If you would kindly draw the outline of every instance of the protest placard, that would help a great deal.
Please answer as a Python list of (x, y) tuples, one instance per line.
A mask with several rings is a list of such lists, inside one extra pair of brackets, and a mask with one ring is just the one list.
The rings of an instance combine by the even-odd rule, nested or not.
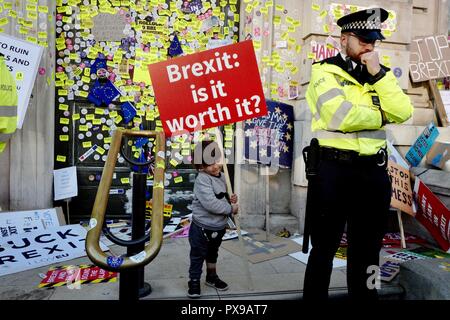
[(444, 251), (450, 250), (450, 211), (440, 200), (420, 179), (416, 177), (414, 188), (414, 191), (419, 209), (416, 215), (416, 219), (426, 228)]
[(422, 159), (427, 153), (431, 148), (439, 133), (438, 129), (435, 127), (433, 123), (430, 123), (425, 129), (408, 151), (405, 157), (406, 159), (413, 168), (419, 165)]
[(56, 227), (65, 224), (64, 216), (61, 208), (50, 208), (48, 209), (44, 209), (24, 211), (0, 212), (0, 239), (7, 238), (25, 233)]
[(4, 54), (5, 58), (5, 62), (14, 78), (16, 82), (18, 95), (18, 118), (17, 127), (21, 130), (36, 77), (39, 65), (43, 52), (43, 48), (32, 43), (21, 40), (3, 33), (0, 33), (0, 52)]
[(413, 82), (418, 82), (450, 76), (450, 50), (447, 38), (447, 35), (429, 35), (431, 36), (419, 37), (414, 38), (411, 43), (410, 56), (410, 74)]
[(206, 129), (266, 115), (267, 109), (252, 41), (248, 40), (235, 44), (221, 47), (149, 65), (149, 70), (163, 127), (167, 136)]
[(292, 164), (293, 154), (294, 126), (294, 120), (293, 107), (290, 105), (270, 100), (266, 100), (268, 111), (267, 115), (245, 121), (244, 128), (245, 137), (244, 144), (244, 158), (250, 162), (254, 161), (260, 164), (264, 164), (274, 166), (279, 166), (285, 168), (290, 168)]
[(410, 176), (409, 169), (406, 169), (403, 167), (390, 160), (388, 162), (388, 172), (391, 178), (392, 191), (391, 198), (391, 206), (402, 211), (414, 216), (415, 214), (413, 198), (412, 189), (410, 181)]
[[(8, 238), (0, 242), (0, 276), (14, 273), (77, 258), (86, 255), (85, 249), (86, 229), (80, 225), (67, 225), (23, 234)], [(109, 250), (106, 246), (100, 243), (102, 250)]]

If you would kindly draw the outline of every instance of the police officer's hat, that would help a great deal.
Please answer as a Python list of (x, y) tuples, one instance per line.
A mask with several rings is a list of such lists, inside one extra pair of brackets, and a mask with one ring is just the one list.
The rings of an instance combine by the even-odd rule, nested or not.
[(388, 13), (385, 9), (381, 8), (370, 8), (364, 10), (358, 11), (344, 16), (337, 20), (337, 25), (341, 27), (341, 32), (352, 32), (358, 36), (369, 41), (380, 40), (386, 39), (381, 32), (381, 23), (385, 21), (388, 17)]

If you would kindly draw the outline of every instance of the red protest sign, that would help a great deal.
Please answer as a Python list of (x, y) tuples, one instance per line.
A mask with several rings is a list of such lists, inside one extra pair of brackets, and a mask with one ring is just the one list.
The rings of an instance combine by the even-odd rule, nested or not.
[(447, 251), (450, 247), (450, 212), (437, 196), (432, 193), (431, 191), (423, 182), (416, 178), (414, 189), (417, 198), (417, 202), (419, 209), (416, 217), (419, 221), (430, 233), (444, 251)]
[(252, 41), (249, 40), (235, 44), (209, 50), (149, 65), (149, 69), (156, 100), (164, 130), (167, 136), (187, 131), (191, 132), (245, 120), (266, 115), (267, 109)]

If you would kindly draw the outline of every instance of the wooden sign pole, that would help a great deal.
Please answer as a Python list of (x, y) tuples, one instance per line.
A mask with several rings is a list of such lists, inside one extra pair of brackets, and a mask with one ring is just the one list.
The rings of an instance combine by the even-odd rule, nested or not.
[(266, 215), (266, 241), (270, 241), (270, 201), (269, 203), (270, 195), (270, 187), (269, 168), (266, 164), (265, 169), (265, 176), (265, 201), (266, 207), (265, 211)]
[(446, 127), (450, 125), (450, 124), (447, 119), (447, 116), (444, 104), (442, 100), (442, 98), (439, 91), (437, 87), (436, 80), (428, 80), (428, 84), (430, 89), (430, 92), (433, 98), (435, 105), (435, 109), (437, 112), (440, 122), (440, 124), (444, 127)]
[(401, 215), (401, 210), (397, 209), (397, 215), (399, 224), (401, 240), (401, 245), (402, 249), (404, 249), (406, 248), (406, 244), (404, 232), (402, 220)]
[[(247, 252), (245, 248), (244, 242), (242, 237), (240, 225), (240, 215), (236, 215), (234, 218), (240, 246), (242, 259), (242, 262), (244, 266), (248, 283), (249, 290), (253, 291), (253, 285), (249, 267), (249, 261)], [(227, 191), (230, 196), (233, 194), (233, 191), (229, 175), (226, 161), (223, 148), (222, 139), (222, 135), (218, 127), (216, 127), (215, 134), (218, 145), (221, 150), (223, 165), (223, 169), (226, 181)], [(242, 208), (239, 208), (239, 214), (242, 214)]]

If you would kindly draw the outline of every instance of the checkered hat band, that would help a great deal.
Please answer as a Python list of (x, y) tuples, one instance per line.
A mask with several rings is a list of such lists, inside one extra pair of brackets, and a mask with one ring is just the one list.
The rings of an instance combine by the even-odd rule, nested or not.
[(365, 29), (369, 30), (376, 29), (381, 29), (381, 25), (379, 22), (375, 21), (356, 21), (347, 24), (342, 27), (342, 30), (352, 30)]

